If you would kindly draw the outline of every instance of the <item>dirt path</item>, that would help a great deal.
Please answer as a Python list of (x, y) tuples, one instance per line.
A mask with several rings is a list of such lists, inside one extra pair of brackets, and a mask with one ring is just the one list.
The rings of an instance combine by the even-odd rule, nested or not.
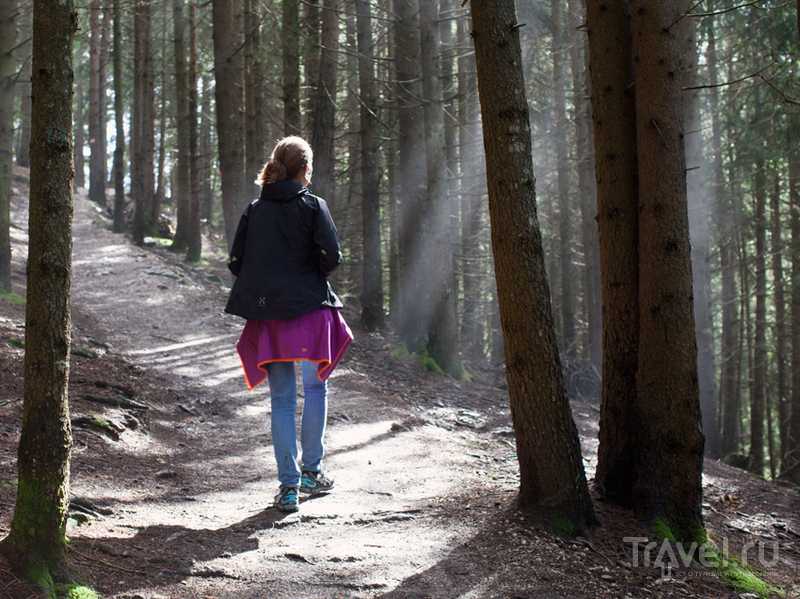
[[(604, 525), (592, 540), (558, 538), (515, 509), (517, 474), (506, 394), (495, 387), (503, 372), (475, 368), (476, 383), (459, 383), (424, 371), (414, 358), (391, 358), (392, 340), (354, 329), (356, 340), (330, 382), (330, 411), (325, 468), (336, 480), (336, 492), (302, 502), (300, 513), (285, 516), (270, 506), (278, 487), (269, 434), (269, 396), (266, 384), (249, 393), (233, 347), (244, 322), (222, 313), (229, 281), (221, 260), (195, 268), (163, 249), (134, 247), (122, 236), (109, 233), (107, 220), (80, 194), (76, 196), (73, 294), (74, 345), (102, 354), (97, 360), (74, 355), (70, 399), (73, 415), (99, 414), (120, 426), (118, 441), (76, 427), (71, 488), (73, 495), (91, 501), (99, 515), (70, 529), (72, 565), (86, 583), (112, 599), (417, 598), (421, 599), (709, 597), (740, 597), (716, 578), (690, 569), (667, 580), (657, 568), (631, 564), (631, 547), (622, 538), (649, 534), (625, 512), (600, 503), (596, 507)], [(706, 519), (711, 531), (742, 546), (755, 532), (797, 531), (798, 496), (713, 462), (708, 468)], [(0, 476), (11, 478), (18, 426), (21, 350), (4, 349), (0, 393), (16, 394), (0, 417)], [(147, 410), (125, 410), (86, 402), (86, 392), (102, 379), (135, 387), (135, 395), (152, 406)], [(574, 402), (573, 411), (580, 430), (588, 476), (592, 475), (597, 434), (597, 406)], [(769, 572), (771, 582), (797, 594), (797, 545), (788, 540), (779, 565)], [(13, 503), (12, 490), (0, 484), (0, 527), (7, 529)], [(18, 312), (0, 319), (0, 338), (7, 341), (23, 327)], [(24, 268), (24, 229), (14, 230), (16, 271)], [(13, 222), (26, 222), (23, 200), (17, 197)], [(11, 575), (0, 565), (0, 599)], [(744, 514), (749, 518), (737, 529), (725, 528)], [(10, 599), (28, 597), (18, 591), (7, 591)]]

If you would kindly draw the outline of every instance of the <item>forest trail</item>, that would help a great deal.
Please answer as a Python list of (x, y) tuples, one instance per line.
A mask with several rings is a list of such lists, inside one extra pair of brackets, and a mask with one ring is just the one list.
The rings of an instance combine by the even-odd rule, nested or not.
[[(324, 469), (337, 481), (334, 493), (302, 501), (300, 512), (286, 516), (270, 506), (278, 485), (269, 434), (269, 395), (266, 383), (251, 392), (246, 388), (234, 346), (244, 322), (223, 313), (229, 279), (221, 258), (194, 268), (164, 249), (134, 247), (125, 236), (110, 233), (108, 221), (81, 191), (75, 197), (73, 293), (74, 346), (101, 354), (95, 359), (73, 355), (70, 397), (72, 416), (98, 414), (119, 425), (118, 441), (76, 427), (71, 480), (72, 495), (88, 500), (100, 514), (70, 529), (72, 565), (81, 579), (110, 599), (322, 599), (391, 597), (401, 599), (741, 597), (713, 576), (688, 570), (665, 580), (660, 569), (631, 563), (631, 547), (622, 538), (649, 534), (626, 513), (603, 503), (595, 504), (603, 524), (593, 539), (567, 539), (551, 534), (516, 508), (517, 471), (507, 394), (496, 386), (503, 372), (475, 368), (474, 383), (461, 383), (424, 371), (416, 357), (394, 358), (392, 339), (360, 331), (350, 316), (356, 339), (330, 381), (330, 406)], [(707, 523), (714, 534), (732, 539), (732, 551), (754, 535), (800, 530), (798, 496), (721, 465), (707, 462)], [(148, 410), (127, 410), (87, 402), (86, 391), (97, 379), (136, 387), (136, 397), (152, 405)], [(11, 478), (19, 416), (20, 400), (0, 411), (1, 476)], [(589, 478), (593, 472), (598, 413), (595, 405), (573, 402)], [(787, 544), (769, 582), (797, 593), (797, 542)], [(16, 273), (24, 272), (24, 200), (15, 196), (13, 210)], [(14, 491), (0, 484), (0, 527), (7, 531)], [(2, 340), (21, 328), (19, 312), (0, 318)], [(0, 379), (0, 388), (19, 388), (19, 372)], [(3, 349), (7, 363), (21, 364), (21, 350)], [(0, 563), (0, 599), (12, 576)]]

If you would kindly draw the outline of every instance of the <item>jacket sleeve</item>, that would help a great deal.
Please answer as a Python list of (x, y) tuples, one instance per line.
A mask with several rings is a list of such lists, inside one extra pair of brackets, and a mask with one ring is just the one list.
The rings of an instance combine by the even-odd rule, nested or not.
[(250, 207), (249, 205), (242, 215), (239, 222), (232, 246), (230, 252), (228, 268), (234, 276), (238, 277), (241, 271), (248, 225), (248, 218)]
[(326, 276), (330, 275), (339, 265), (342, 261), (338, 232), (334, 224), (327, 204), (325, 200), (319, 199), (319, 208), (316, 214), (313, 234), (315, 243), (320, 247), (319, 262), (320, 271)]

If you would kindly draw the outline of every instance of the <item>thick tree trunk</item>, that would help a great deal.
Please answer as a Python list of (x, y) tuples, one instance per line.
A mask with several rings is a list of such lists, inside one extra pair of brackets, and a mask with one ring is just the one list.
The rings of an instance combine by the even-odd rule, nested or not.
[(10, 206), (12, 168), (13, 159), (14, 101), (14, 84), (17, 67), (13, 52), (16, 41), (16, 33), (17, 1), (13, 0), (0, 3), (0, 294), (11, 292), (11, 269)]
[(142, 0), (138, 0), (134, 8), (134, 98), (131, 122), (131, 169), (132, 193), (135, 206), (132, 238), (134, 243), (142, 244), (146, 233), (151, 231), (154, 223), (152, 204), (155, 193), (155, 121), (153, 63), (151, 48), (152, 38), (152, 25), (150, 4)]
[(639, 339), (639, 280), (638, 239), (639, 235), (636, 120), (633, 80), (633, 58), (631, 50), (630, 5), (626, 2), (615, 2), (606, 6), (596, 2), (587, 2), (592, 107), (597, 183), (597, 216), (601, 270), (603, 317), (602, 401), (601, 406), (598, 457), (595, 484), (599, 496), (622, 505), (631, 505), (634, 480), (634, 460), (631, 417), (637, 394), (636, 379)]
[(371, 257), (364, 265), (361, 300), (362, 308), (361, 320), (368, 330), (379, 330), (385, 326), (383, 303), (380, 214), (380, 153), (379, 124), (376, 112), (377, 91), (374, 61), (374, 40), (372, 32), (372, 20), (369, 3), (364, 0), (356, 0), (358, 65), (360, 93), (360, 118), (362, 205), (362, 227), (364, 254)]
[(72, 151), (73, 37), (77, 27), (77, 15), (71, 0), (36, 0), (34, 12), (33, 48), (31, 176), (23, 422), (17, 462), (19, 485), (11, 531), (1, 544), (2, 552), (16, 569), (38, 583), (52, 587), (54, 580), (63, 580), (66, 563), (66, 511), (69, 500), (69, 471), (72, 442), (67, 395), (70, 337), (71, 236), (73, 159)]
[(639, 272), (640, 332), (637, 375), (637, 396), (634, 413), (636, 466), (633, 496), (636, 511), (649, 522), (658, 517), (667, 521), (677, 541), (696, 541), (702, 527), (701, 513), (703, 449), (697, 373), (697, 353), (693, 309), (690, 238), (687, 208), (679, 48), (675, 23), (679, 20), (675, 2), (660, 0), (639, 0), (632, 5), (633, 46), (635, 65), (637, 149), (639, 176)]
[(492, 238), (505, 350), (507, 377), (520, 466), (520, 502), (566, 532), (582, 531), (596, 522), (583, 468), (577, 430), (572, 419), (562, 376), (535, 202), (535, 181), (532, 164), (531, 138), (516, 14), (513, 0), (472, 0), (473, 31), (485, 144)]
[(241, 24), (238, 19), (240, 12), (235, 8), (239, 0), (218, 0), (213, 3), (214, 39), (214, 59), (216, 80), (215, 91), (219, 163), (221, 174), (222, 204), (227, 244), (231, 247), (239, 219), (244, 208), (251, 199), (247, 193), (250, 187), (246, 182), (244, 149), (243, 118), (244, 99), (243, 94), (244, 73), (243, 57), (241, 51)]

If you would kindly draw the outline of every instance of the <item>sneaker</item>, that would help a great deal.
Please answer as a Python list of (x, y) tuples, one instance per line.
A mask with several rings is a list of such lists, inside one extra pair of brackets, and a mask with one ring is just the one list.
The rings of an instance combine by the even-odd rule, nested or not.
[(286, 512), (295, 512), (299, 510), (299, 506), (298, 487), (288, 486), (286, 487), (281, 487), (279, 494), (275, 496), (274, 506), (281, 511)]
[(334, 486), (334, 481), (327, 477), (322, 472), (304, 471), (303, 470), (300, 485), (300, 491), (313, 495), (330, 492)]

